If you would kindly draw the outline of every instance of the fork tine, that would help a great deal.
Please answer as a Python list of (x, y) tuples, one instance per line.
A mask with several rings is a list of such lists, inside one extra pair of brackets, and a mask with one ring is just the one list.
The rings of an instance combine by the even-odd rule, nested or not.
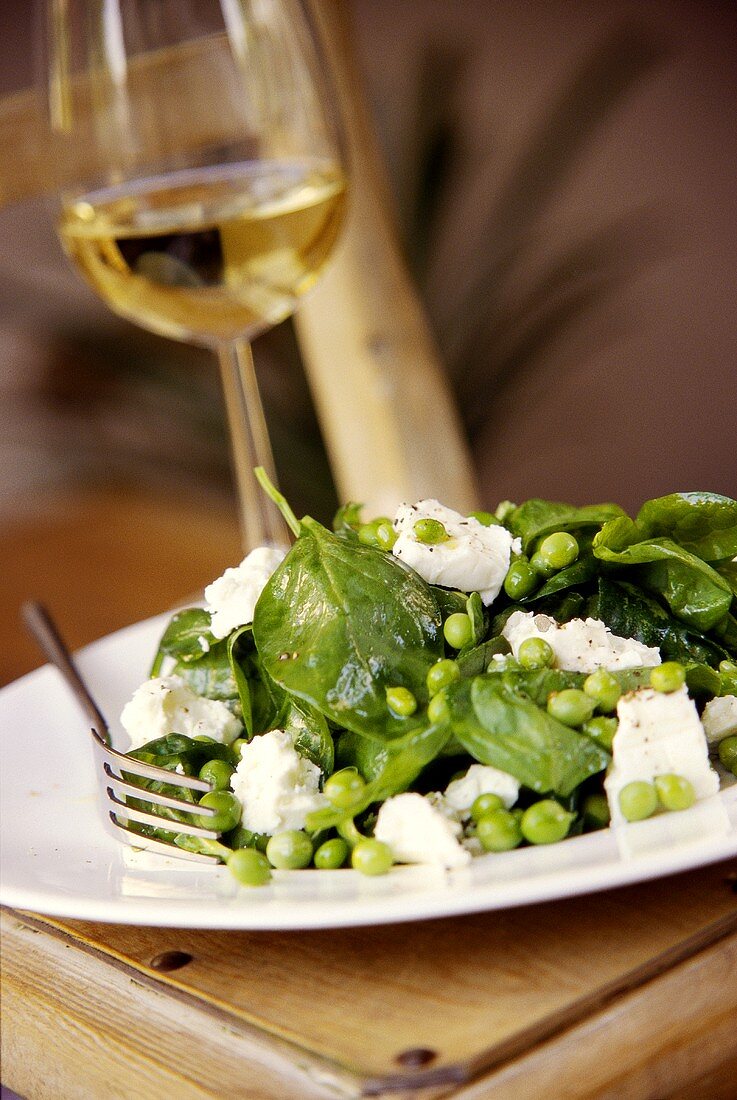
[(109, 817), (110, 821), (116, 830), (116, 837), (133, 848), (149, 850), (161, 854), (179, 859), (193, 861), (211, 865), (217, 865), (221, 862), (214, 856), (187, 851), (171, 843), (154, 838), (144, 836), (133, 831), (127, 826), (118, 820), (114, 812), (110, 810)]
[(91, 732), (98, 754), (106, 764), (110, 765), (114, 775), (123, 771), (144, 778), (162, 781), (169, 784), (187, 788), (194, 791), (208, 792), (214, 789), (210, 783), (197, 777), (183, 775), (161, 767), (138, 760), (110, 747), (95, 727), (91, 727)]
[(132, 807), (128, 803), (117, 798), (111, 788), (107, 788), (107, 795), (109, 800), (113, 805), (116, 818), (119, 810), (128, 820), (132, 820), (158, 828), (163, 828), (170, 832), (183, 833), (208, 839), (216, 840), (221, 836), (218, 832), (199, 826), (165, 817)]
[(178, 821), (131, 807), (126, 800), (126, 796), (133, 796), (144, 802), (203, 817), (212, 817), (216, 812), (208, 807), (200, 807), (175, 797), (148, 790), (124, 778), (122, 772), (133, 778), (149, 779), (199, 792), (210, 792), (214, 787), (206, 781), (134, 759), (112, 748), (107, 722), (78, 671), (71, 654), (50, 615), (43, 606), (35, 602), (27, 602), (22, 609), (22, 615), (30, 632), (47, 658), (61, 673), (90, 721), (94, 750), (101, 767), (103, 782), (100, 793), (105, 800), (106, 818), (113, 827), (116, 837), (134, 847), (147, 849), (182, 859), (210, 864), (221, 863), (217, 857), (187, 850), (167, 841), (141, 835), (130, 826), (135, 821), (171, 832), (183, 833), (204, 839), (219, 840), (220, 832), (184, 821)]
[[(131, 795), (141, 800), (159, 805), (186, 813), (194, 813), (202, 817), (214, 817), (217, 811), (210, 807), (201, 806), (172, 796), (149, 790), (123, 780), (114, 773), (106, 761), (102, 767), (109, 783), (108, 792), (112, 789), (116, 795)], [(180, 785), (173, 779), (169, 781), (176, 786)]]

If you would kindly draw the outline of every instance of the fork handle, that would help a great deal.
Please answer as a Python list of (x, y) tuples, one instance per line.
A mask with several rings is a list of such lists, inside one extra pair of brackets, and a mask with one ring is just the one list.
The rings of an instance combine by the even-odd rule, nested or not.
[(79, 704), (106, 744), (110, 745), (110, 737), (107, 723), (89, 690), (79, 673), (68, 648), (46, 608), (37, 601), (26, 601), (21, 608), (21, 616), (28, 630), (46, 657), (58, 670), (64, 678)]

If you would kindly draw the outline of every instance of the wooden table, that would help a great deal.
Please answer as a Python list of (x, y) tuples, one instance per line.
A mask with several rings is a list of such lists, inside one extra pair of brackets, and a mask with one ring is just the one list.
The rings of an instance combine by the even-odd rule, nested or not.
[[(299, 933), (229, 933), (120, 927), (71, 921), (9, 911), (3, 912), (3, 1083), (30, 1098), (189, 1097), (316, 1098), (359, 1096), (493, 1098), (581, 1097), (730, 1099), (737, 1096), (737, 862), (620, 890), (496, 913), (381, 928)], [(5, 681), (39, 662), (21, 639), (11, 611), (25, 595), (47, 597), (76, 646), (128, 621), (164, 609), (238, 559), (237, 523), (228, 508), (93, 492), (70, 498), (0, 535), (0, 570), (11, 615), (0, 624), (1, 671)]]

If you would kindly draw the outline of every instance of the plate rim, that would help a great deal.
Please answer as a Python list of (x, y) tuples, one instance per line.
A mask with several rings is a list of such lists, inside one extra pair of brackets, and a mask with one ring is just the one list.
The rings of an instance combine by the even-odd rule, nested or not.
[[(52, 917), (141, 926), (223, 930), (300, 930), (366, 926), (436, 919), (536, 904), (629, 886), (693, 870), (737, 856), (737, 827), (733, 824), (730, 832), (705, 844), (693, 842), (630, 859), (608, 859), (604, 851), (597, 859), (528, 876), (474, 883), (463, 872), (417, 865), (394, 867), (387, 880), (407, 882), (413, 877), (442, 884), (443, 890), (422, 888), (417, 892), (370, 890), (373, 882), (365, 883), (366, 893), (355, 892), (346, 898), (317, 899), (313, 905), (295, 905), (299, 898), (275, 901), (273, 894), (295, 875), (336, 876), (334, 871), (274, 872), (273, 885), (256, 892), (234, 886), (231, 897), (197, 899), (78, 895), (8, 883), (0, 860), (0, 904)], [(74, 654), (82, 666), (94, 661), (102, 650), (123, 645), (136, 633), (150, 634), (162, 628), (172, 613), (166, 612), (121, 628), (82, 647)], [(60, 698), (68, 690), (50, 665), (42, 665), (0, 689), (0, 718), (10, 702), (37, 688), (37, 681), (50, 678)], [(584, 851), (581, 842), (612, 848), (612, 833), (608, 830), (569, 839), (547, 849), (547, 853)], [(100, 830), (120, 867), (127, 846), (110, 837), (104, 827), (100, 805), (95, 806)], [(148, 855), (162, 864), (153, 873), (166, 876), (178, 871), (189, 873), (194, 865)], [(495, 860), (501, 869), (522, 853), (513, 852), (481, 856), (472, 861), (477, 867)], [(726, 808), (737, 807), (737, 783), (714, 795)], [(358, 873), (346, 868), (336, 873), (345, 881), (359, 882)], [(197, 871), (201, 874), (228, 876), (227, 868), (217, 867)], [(13, 733), (0, 739), (0, 752), (6, 755)], [(131, 686), (135, 688), (133, 667), (126, 666)], [(247, 898), (257, 898), (257, 904), (248, 906)], [(642, 821), (633, 828), (649, 825)]]

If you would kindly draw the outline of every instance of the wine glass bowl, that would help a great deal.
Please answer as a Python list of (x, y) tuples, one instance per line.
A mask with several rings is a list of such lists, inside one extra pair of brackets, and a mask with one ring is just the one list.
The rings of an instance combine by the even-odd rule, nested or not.
[(247, 340), (292, 314), (300, 297), (314, 285), (338, 238), (344, 214), (346, 189), (340, 126), (306, 8), (297, 0), (45, 0), (44, 13), (48, 104), (55, 158), (61, 170), (59, 234), (66, 253), (97, 294), (118, 314), (159, 334), (215, 348), (219, 353), (246, 544), (286, 541), (278, 518), (262, 508), (251, 470), (256, 464), (275, 474)]

